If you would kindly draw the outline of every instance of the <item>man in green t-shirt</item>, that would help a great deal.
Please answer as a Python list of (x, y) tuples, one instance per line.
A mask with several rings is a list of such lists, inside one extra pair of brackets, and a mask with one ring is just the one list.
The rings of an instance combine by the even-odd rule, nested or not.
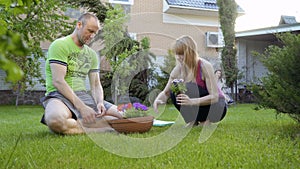
[[(117, 106), (105, 101), (104, 102), (103, 89), (100, 81), (99, 72), (99, 60), (96, 52), (87, 46), (91, 40), (97, 33), (100, 28), (99, 21), (95, 15), (88, 13), (86, 13), (79, 17), (76, 27), (72, 34), (56, 40), (50, 45), (46, 62), (46, 94), (42, 101), (45, 111), (43, 116), (41, 122), (49, 127), (49, 129), (56, 133), (67, 134), (78, 134), (88, 132), (94, 132), (113, 131), (106, 121), (107, 119), (118, 118), (122, 118), (122, 114), (118, 111)], [(85, 82), (87, 77), (89, 78), (91, 93), (87, 93)]]

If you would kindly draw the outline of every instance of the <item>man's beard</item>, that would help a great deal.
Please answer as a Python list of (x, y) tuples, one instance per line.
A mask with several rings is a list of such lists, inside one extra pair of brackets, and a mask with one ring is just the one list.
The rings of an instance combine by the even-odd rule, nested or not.
[(81, 47), (82, 46), (87, 43), (83, 40), (83, 38), (77, 34), (77, 37)]

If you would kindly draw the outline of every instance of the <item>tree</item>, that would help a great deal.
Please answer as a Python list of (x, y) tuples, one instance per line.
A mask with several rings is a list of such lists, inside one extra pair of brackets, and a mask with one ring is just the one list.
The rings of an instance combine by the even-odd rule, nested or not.
[(169, 78), (169, 76), (174, 67), (175, 67), (176, 63), (175, 54), (171, 51), (173, 50), (168, 50), (168, 55), (164, 57), (164, 65), (160, 66), (161, 71), (162, 69), (161, 76), (156, 76), (158, 83), (157, 88), (161, 90), (163, 90), (167, 83)]
[(73, 1), (69, 0), (65, 1), (55, 0), (19, 0), (17, 4), (12, 0), (8, 0), (4, 1), (0, 1), (0, 27), (1, 25), (0, 34), (0, 68), (6, 71), (7, 76), (6, 81), (9, 82), (13, 82), (12, 85), (13, 89), (17, 91), (17, 95), (16, 104), (18, 104), (18, 96), (30, 86), (34, 86), (36, 82), (43, 83), (40, 70), (40, 59), (46, 58), (40, 46), (40, 42), (45, 41), (52, 41), (59, 36), (70, 34), (73, 30), (74, 24), (69, 21), (69, 17), (64, 15), (64, 11), (69, 7), (86, 7), (89, 12), (95, 12), (101, 23), (105, 20), (107, 7), (97, 0), (85, 0)]
[(104, 22), (103, 34), (105, 45), (104, 49), (102, 51), (102, 55), (105, 55), (110, 64), (112, 68), (112, 72), (108, 75), (113, 76), (111, 87), (113, 92), (112, 93), (115, 103), (117, 104), (119, 96), (125, 96), (130, 94), (134, 94), (141, 99), (145, 98), (148, 92), (148, 82), (147, 69), (152, 63), (150, 58), (155, 56), (149, 52), (150, 45), (149, 39), (146, 37), (141, 40), (141, 43), (137, 41), (130, 38), (127, 31), (125, 24), (128, 20), (128, 19), (120, 5), (117, 5), (112, 8), (108, 10), (106, 18)]
[[(38, 59), (45, 58), (44, 54), (40, 46), (40, 42), (45, 41), (53, 41), (53, 39), (59, 36), (62, 36), (64, 32), (73, 29), (74, 24), (68, 21), (69, 17), (66, 16), (62, 13), (70, 6), (63, 1), (57, 0), (39, 0), (34, 1), (24, 1), (29, 3), (25, 9), (25, 6), (21, 12), (16, 14), (13, 12), (1, 11), (3, 18), (7, 25), (9, 31), (17, 33), (22, 36), (22, 42), (26, 43), (28, 51), (27, 55), (17, 55), (13, 53), (7, 53), (6, 57), (16, 63), (24, 73), (23, 79), (18, 80), (17, 84), (12, 84), (13, 89), (17, 91), (16, 106), (18, 103), (18, 98), (19, 94), (26, 90), (30, 86), (34, 86), (37, 82), (41, 83), (45, 80), (41, 77), (40, 64), (41, 63)], [(10, 8), (17, 8), (24, 5), (21, 0), (16, 3), (10, 4)]]
[(269, 108), (274, 109), (279, 113), (284, 113), (288, 114), (293, 118), (300, 123), (300, 75), (300, 69), (299, 65), (300, 61), (300, 34), (296, 35), (289, 33), (285, 33), (276, 35), (282, 44), (281, 46), (277, 46), (273, 45), (269, 46), (263, 54), (256, 53), (261, 59), (262, 63), (266, 66), (269, 72), (267, 76), (262, 79), (262, 87), (256, 86), (253, 87), (254, 93), (258, 100), (261, 107)]
[(129, 90), (129, 94), (133, 96), (137, 97), (142, 100), (145, 100), (150, 90), (149, 82), (154, 80), (154, 76), (152, 76), (154, 69), (150, 68), (154, 65), (151, 59), (157, 57), (152, 53), (150, 51), (150, 41), (148, 37), (143, 37), (145, 38), (141, 39), (140, 45), (138, 50), (139, 51), (128, 59), (129, 63), (131, 63), (131, 74), (135, 75), (130, 85)]
[(235, 85), (238, 78), (238, 72), (237, 63), (235, 43), (235, 29), (234, 31), (236, 16), (237, 18), (237, 5), (235, 1), (233, 0), (217, 0), (217, 4), (219, 8), (219, 18), (221, 26), (221, 29), (224, 37), (225, 45), (223, 49), (222, 50), (222, 66), (224, 70), (226, 81), (226, 85), (231, 88), (231, 93), (235, 93), (233, 91), (234, 84)]

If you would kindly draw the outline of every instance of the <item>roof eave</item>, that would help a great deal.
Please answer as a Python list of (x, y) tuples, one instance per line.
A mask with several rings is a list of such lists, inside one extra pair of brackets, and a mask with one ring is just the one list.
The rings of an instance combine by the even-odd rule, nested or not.
[(250, 30), (238, 32), (235, 33), (236, 38), (243, 37), (254, 36), (259, 35), (270, 34), (274, 34), (278, 33), (287, 32), (300, 31), (300, 23), (296, 23), (298, 24), (290, 24), (277, 26), (264, 28)]
[(216, 9), (197, 8), (193, 7), (180, 6), (172, 5), (168, 5), (168, 6), (164, 11), (165, 13), (176, 14), (182, 14), (197, 15), (206, 16), (204, 15), (211, 16), (218, 16), (218, 10)]
[[(199, 8), (183, 6), (173, 5), (169, 5), (169, 4), (165, 7), (164, 11), (165, 13), (174, 14), (187, 14), (192, 15), (209, 16), (217, 16), (219, 15), (218, 10), (219, 9), (217, 9)], [(238, 17), (243, 15), (246, 13), (243, 11), (238, 11)]]

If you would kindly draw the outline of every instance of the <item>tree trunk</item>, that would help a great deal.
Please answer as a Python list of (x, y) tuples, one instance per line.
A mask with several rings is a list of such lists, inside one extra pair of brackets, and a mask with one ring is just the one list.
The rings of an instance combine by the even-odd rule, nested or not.
[(20, 93), (21, 88), (21, 84), (19, 83), (18, 82), (16, 93), (16, 99), (15, 106), (18, 107), (19, 102), (19, 98), (21, 91)]

